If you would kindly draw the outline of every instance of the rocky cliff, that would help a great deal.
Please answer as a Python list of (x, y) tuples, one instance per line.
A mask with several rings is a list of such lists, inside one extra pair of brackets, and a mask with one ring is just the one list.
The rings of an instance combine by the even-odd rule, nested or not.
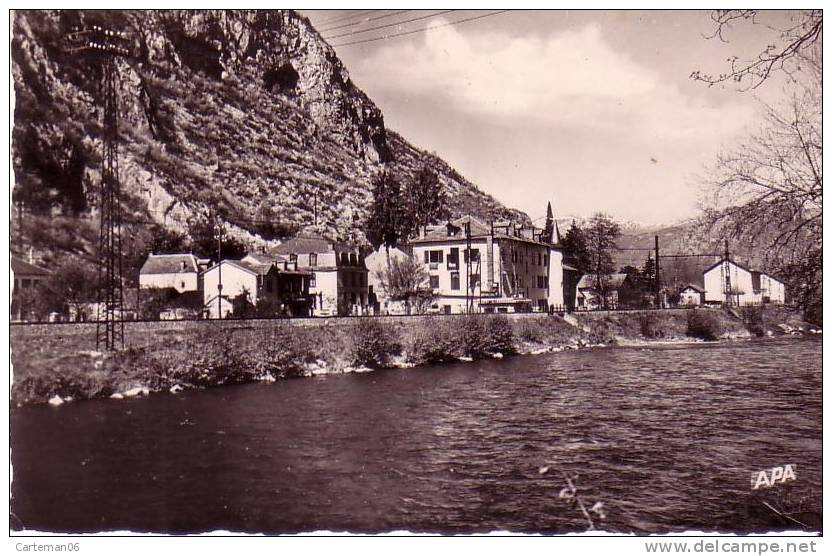
[(77, 32), (95, 25), (126, 32), (130, 58), (119, 59), (120, 166), (127, 231), (139, 238), (148, 224), (186, 232), (189, 219), (217, 208), (234, 236), (255, 245), (263, 241), (264, 218), (283, 232), (316, 231), (334, 239), (360, 238), (371, 200), (370, 177), (384, 164), (406, 177), (426, 163), (434, 167), (447, 191), (452, 215), (470, 212), (485, 217), (525, 217), (500, 205), (439, 159), (410, 145), (403, 137), (385, 130), (382, 112), (352, 81), (336, 54), (303, 16), (291, 11), (15, 11), (11, 50), (15, 97), (13, 152), (15, 218), (13, 250), (22, 251), (30, 245), (50, 256), (60, 249), (91, 255), (95, 236), (95, 194), (99, 178), (102, 124), (101, 63), (78, 46), (86, 40)]

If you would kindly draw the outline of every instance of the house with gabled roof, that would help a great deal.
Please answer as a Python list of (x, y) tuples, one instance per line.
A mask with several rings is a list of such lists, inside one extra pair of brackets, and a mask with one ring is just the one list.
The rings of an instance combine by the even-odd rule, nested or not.
[(785, 303), (786, 288), (783, 282), (766, 273), (751, 268), (733, 260), (723, 258), (703, 271), (703, 278), (705, 293), (705, 303), (729, 303), (733, 305), (748, 305), (770, 303), (780, 304)]
[(48, 270), (35, 265), (12, 255), (10, 265), (14, 277), (13, 285), (11, 311), (13, 320), (23, 320), (32, 318), (33, 296), (40, 295), (39, 287), (45, 283), (51, 274)]
[(165, 254), (157, 254), (151, 253), (139, 271), (139, 288), (153, 288), (162, 289), (171, 288), (181, 293), (201, 290), (200, 273), (210, 264), (210, 260), (198, 258), (193, 253)]
[(639, 305), (640, 294), (631, 276), (625, 273), (613, 273), (606, 275), (584, 274), (576, 286), (576, 299), (575, 306), (577, 310), (584, 310), (607, 309), (612, 310)]
[(679, 305), (689, 307), (703, 305), (705, 301), (705, 289), (695, 284), (687, 284), (679, 290)]
[(424, 263), (430, 281), (429, 285), (433, 293), (435, 310), (442, 313), (464, 313), (472, 307), (475, 312), (499, 313), (508, 312), (547, 311), (551, 307), (562, 307), (564, 303), (562, 249), (555, 238), (547, 238), (541, 229), (503, 221), (486, 224), (473, 216), (464, 216), (437, 226), (429, 226), (420, 230), (420, 235), (410, 241), (415, 256)]

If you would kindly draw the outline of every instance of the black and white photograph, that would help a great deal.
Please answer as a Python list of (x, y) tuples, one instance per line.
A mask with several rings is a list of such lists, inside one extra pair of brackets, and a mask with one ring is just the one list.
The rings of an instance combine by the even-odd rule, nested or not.
[(301, 5), (258, 9), (194, 6), (187, 9), (9, 9), (9, 491), (11, 547), (17, 551), (79, 551), (100, 535), (169, 537), (187, 535), (538, 536), (569, 543), (571, 554), (596, 541), (609, 553), (815, 553), (822, 545), (822, 9), (540, 9), (468, 5), (429, 9), (398, 3), (319, 8)]

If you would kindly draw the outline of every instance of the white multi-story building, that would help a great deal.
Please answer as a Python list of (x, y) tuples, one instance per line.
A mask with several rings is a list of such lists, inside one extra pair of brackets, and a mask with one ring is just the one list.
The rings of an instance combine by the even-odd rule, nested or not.
[(425, 264), (434, 296), (433, 309), (443, 313), (464, 313), (471, 306), (475, 312), (502, 312), (547, 311), (551, 306), (562, 307), (564, 303), (562, 253), (558, 244), (546, 241), (541, 230), (502, 222), (486, 225), (474, 217), (464, 216), (441, 226), (428, 227), (420, 236), (411, 242), (414, 255)]
[(725, 303), (728, 298), (733, 305), (745, 305), (767, 303), (781, 304), (785, 302), (785, 285), (779, 280), (761, 272), (753, 270), (731, 260), (722, 259), (705, 270), (703, 276), (705, 291), (705, 301), (712, 303)]

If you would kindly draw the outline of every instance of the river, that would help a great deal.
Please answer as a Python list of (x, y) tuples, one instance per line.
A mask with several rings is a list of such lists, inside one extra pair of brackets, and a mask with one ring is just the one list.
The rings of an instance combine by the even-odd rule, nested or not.
[[(586, 506), (602, 501), (606, 520), (591, 512), (599, 529), (617, 532), (651, 533), (690, 530), (747, 532), (786, 528), (782, 519), (762, 505), (761, 495), (820, 527), (821, 457), (821, 341), (813, 339), (769, 339), (752, 341), (653, 348), (604, 348), (410, 369), (389, 370), (153, 395), (143, 399), (89, 401), (11, 409), (12, 523), (31, 529), (67, 532), (122, 530), (181, 533), (220, 530), (274, 533), (322, 530), (366, 532), (400, 530), (453, 533), (492, 531), (563, 533), (588, 529), (580, 510), (558, 496), (565, 484), (563, 472), (572, 475)], [(783, 464), (796, 464), (796, 482), (762, 493), (751, 491), (751, 473)]]

